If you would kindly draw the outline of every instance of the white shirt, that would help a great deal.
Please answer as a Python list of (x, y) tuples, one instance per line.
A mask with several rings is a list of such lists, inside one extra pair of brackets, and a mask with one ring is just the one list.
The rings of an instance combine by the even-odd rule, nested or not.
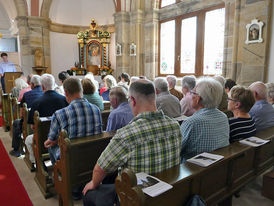
[(0, 74), (2, 74), (2, 75), (6, 72), (16, 72), (16, 69), (13, 63), (9, 62), (1, 62), (0, 65)]

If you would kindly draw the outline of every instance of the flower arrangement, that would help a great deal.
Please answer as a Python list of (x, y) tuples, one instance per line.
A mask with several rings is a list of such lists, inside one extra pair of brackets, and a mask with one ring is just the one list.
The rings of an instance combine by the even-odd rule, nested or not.
[(101, 75), (105, 75), (112, 74), (113, 71), (110, 67), (104, 66), (99, 68), (100, 74)]

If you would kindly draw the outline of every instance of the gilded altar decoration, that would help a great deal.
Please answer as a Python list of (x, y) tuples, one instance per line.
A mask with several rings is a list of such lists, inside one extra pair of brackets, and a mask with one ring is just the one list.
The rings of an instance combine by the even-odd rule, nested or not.
[(109, 50), (110, 38), (111, 36), (109, 32), (97, 29), (97, 24), (95, 20), (91, 18), (90, 29), (83, 31), (78, 32), (77, 36), (79, 45), (80, 63), (81, 67), (85, 68), (88, 72), (93, 72), (93, 74), (101, 73), (100, 72), (100, 68), (103, 67), (110, 67), (109, 58)]

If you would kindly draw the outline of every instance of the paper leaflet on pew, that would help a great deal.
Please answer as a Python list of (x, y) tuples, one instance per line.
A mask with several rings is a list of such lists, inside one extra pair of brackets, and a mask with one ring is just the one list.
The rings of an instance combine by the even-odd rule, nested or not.
[(224, 158), (224, 156), (220, 155), (212, 154), (204, 152), (189, 159), (186, 161), (188, 162), (199, 165), (200, 166), (204, 167), (208, 167), (209, 165), (213, 164), (218, 161)]
[(171, 189), (173, 186), (167, 183), (162, 181), (157, 178), (142, 172), (143, 173), (138, 173), (136, 174), (137, 180), (137, 184), (143, 191), (143, 192), (152, 197), (158, 196), (159, 195)]
[(240, 143), (248, 145), (253, 147), (257, 147), (267, 143), (271, 140), (264, 140), (260, 138), (256, 137), (250, 137), (239, 141)]
[(47, 121), (51, 121), (51, 116), (47, 117), (40, 117), (40, 121), (42, 122)]

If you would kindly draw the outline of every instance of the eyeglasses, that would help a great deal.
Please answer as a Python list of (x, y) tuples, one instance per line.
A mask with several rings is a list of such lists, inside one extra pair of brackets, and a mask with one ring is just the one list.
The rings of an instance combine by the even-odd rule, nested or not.
[(238, 100), (233, 100), (235, 99), (228, 98), (227, 100), (229, 101), (238, 102)]
[(189, 91), (191, 92), (189, 93), (194, 95), (201, 96), (199, 94), (193, 91)]

